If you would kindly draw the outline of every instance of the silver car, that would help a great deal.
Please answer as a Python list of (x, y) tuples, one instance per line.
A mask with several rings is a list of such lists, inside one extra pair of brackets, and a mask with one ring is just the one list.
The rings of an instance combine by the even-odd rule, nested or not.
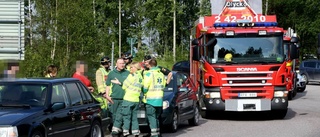
[(302, 92), (305, 91), (306, 87), (306, 81), (305, 77), (302, 76), (299, 72), (298, 70), (297, 73), (297, 84), (296, 82), (297, 90), (298, 92)]

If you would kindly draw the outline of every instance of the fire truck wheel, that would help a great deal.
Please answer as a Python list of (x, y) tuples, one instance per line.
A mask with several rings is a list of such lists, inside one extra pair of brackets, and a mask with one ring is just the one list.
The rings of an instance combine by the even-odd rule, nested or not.
[(272, 115), (274, 119), (284, 119), (287, 113), (287, 109), (283, 110), (276, 110), (272, 111)]
[(289, 91), (288, 96), (288, 100), (292, 100), (294, 97), (293, 91)]

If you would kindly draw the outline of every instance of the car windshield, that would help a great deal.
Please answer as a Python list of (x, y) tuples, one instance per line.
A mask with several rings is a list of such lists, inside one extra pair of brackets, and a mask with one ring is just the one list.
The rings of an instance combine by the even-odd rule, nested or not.
[(217, 37), (217, 44), (213, 47), (208, 47), (208, 61), (211, 63), (219, 63), (223, 64), (228, 63), (236, 64), (259, 63), (282, 63), (285, 57), (284, 57), (282, 41), (281, 36), (274, 36), (270, 37), (251, 37), (223, 38)]
[(44, 106), (46, 95), (48, 85), (44, 84), (16, 83), (12, 83), (8, 82), (10, 83), (0, 83), (0, 106), (4, 107), (8, 106), (13, 107), (22, 107), (29, 106), (33, 107), (40, 106)]

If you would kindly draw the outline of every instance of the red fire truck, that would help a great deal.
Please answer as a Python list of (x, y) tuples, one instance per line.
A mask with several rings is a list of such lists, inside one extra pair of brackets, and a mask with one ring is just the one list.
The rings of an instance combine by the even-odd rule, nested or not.
[[(288, 104), (288, 90), (286, 86), (288, 83), (288, 76), (284, 51), (283, 41), (284, 29), (277, 26), (276, 15), (264, 15), (254, 11), (246, 0), (226, 0), (222, 7), (220, 14), (213, 14), (210, 16), (201, 17), (195, 22), (195, 26), (191, 30), (192, 36), (192, 40), (190, 48), (190, 77), (199, 85), (199, 104), (202, 117), (207, 117), (212, 111), (272, 111), (278, 119), (286, 116)], [(297, 49), (294, 44), (290, 44), (290, 52), (289, 61), (297, 58)], [(290, 42), (295, 43), (299, 40), (295, 37), (291, 37)]]

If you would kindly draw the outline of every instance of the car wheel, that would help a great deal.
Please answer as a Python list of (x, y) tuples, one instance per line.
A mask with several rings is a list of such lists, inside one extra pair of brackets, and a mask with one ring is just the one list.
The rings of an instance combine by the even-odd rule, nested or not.
[(302, 77), (306, 80), (306, 84), (308, 84), (308, 79), (307, 75), (303, 74), (301, 74), (301, 78)]
[(188, 121), (189, 125), (195, 126), (199, 125), (199, 120), (200, 116), (198, 106), (195, 106), (194, 109), (194, 113), (193, 118), (189, 119)]
[(44, 136), (40, 131), (36, 130), (34, 131), (33, 132), (31, 136), (32, 137), (44, 137)]
[(178, 119), (179, 121), (178, 115), (176, 110), (173, 112), (172, 121), (170, 125), (170, 128), (169, 128), (172, 133), (177, 131), (178, 127)]
[(88, 137), (103, 137), (104, 136), (103, 133), (101, 126), (101, 124), (97, 121), (96, 120), (94, 121), (93, 122), (91, 126), (90, 132)]

